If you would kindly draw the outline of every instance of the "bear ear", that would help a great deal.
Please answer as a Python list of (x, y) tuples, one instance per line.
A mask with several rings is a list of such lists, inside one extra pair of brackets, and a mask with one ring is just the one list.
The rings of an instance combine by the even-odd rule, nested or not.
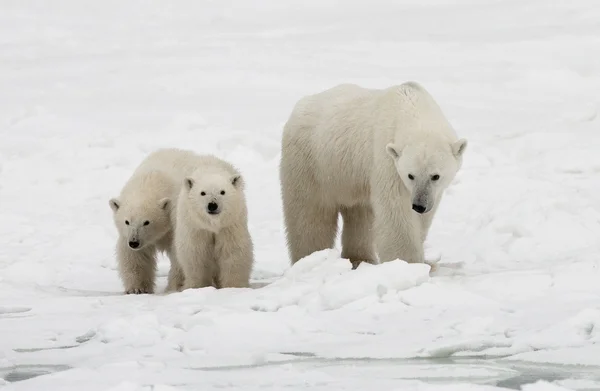
[(244, 183), (242, 183), (243, 181), (241, 175), (236, 175), (231, 178), (231, 182), (234, 187), (238, 188)]
[(194, 184), (193, 178), (187, 177), (184, 181), (185, 186), (188, 191), (191, 190)]
[(170, 209), (171, 204), (171, 200), (168, 198), (163, 198), (159, 201), (159, 205), (161, 209), (166, 210)]
[(460, 139), (452, 144), (452, 151), (454, 155), (454, 156), (458, 158), (462, 156), (467, 146), (467, 140), (463, 138), (464, 139)]
[(386, 152), (395, 160), (399, 158), (401, 153), (394, 144), (390, 143), (386, 145)]
[(120, 202), (115, 198), (113, 198), (109, 200), (109, 205), (113, 211), (113, 212), (117, 212), (117, 211), (120, 207)]

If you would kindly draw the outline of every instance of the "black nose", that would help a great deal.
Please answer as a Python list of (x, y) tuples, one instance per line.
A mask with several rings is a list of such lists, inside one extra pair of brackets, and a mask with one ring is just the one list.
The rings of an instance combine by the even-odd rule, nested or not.
[(139, 247), (140, 243), (137, 241), (129, 241), (128, 243), (129, 247), (132, 247), (130, 248), (135, 249)]
[(413, 210), (420, 214), (424, 213), (426, 209), (427, 208), (421, 205), (413, 204), (412, 207)]
[(208, 202), (208, 210), (209, 212), (213, 212), (217, 210), (218, 208), (218, 204), (214, 202), (210, 202), (209, 204)]

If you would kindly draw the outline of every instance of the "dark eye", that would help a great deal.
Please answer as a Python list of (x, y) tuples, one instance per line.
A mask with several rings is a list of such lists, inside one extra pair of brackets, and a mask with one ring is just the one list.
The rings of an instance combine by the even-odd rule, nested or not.
[(408, 177), (410, 180), (414, 180), (414, 176), (411, 174), (409, 174)]
[(125, 220), (125, 224), (128, 225), (130, 224), (128, 220)]
[(220, 193), (221, 195), (225, 195), (225, 191), (223, 189)]
[(199, 194), (201, 194), (201, 196), (205, 196), (207, 194), (203, 191)]
[(436, 181), (440, 179), (440, 176), (437, 174), (436, 174), (432, 176), (431, 179), (432, 181)]
[(144, 221), (143, 225), (146, 226), (150, 224), (150, 222), (148, 221)]

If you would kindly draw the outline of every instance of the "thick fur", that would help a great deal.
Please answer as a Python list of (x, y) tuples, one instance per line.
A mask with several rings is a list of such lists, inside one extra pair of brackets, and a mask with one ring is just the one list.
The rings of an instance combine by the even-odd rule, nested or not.
[(449, 185), (462, 163), (462, 155), (467, 144), (466, 139), (459, 140), (437, 104), (425, 89), (416, 83), (410, 82), (381, 90), (367, 89), (351, 84), (340, 85), (320, 93), (303, 98), (296, 105), (283, 130), (280, 176), (287, 240), (292, 264), (315, 251), (333, 247), (338, 227), (338, 213), (343, 217), (342, 257), (349, 259), (355, 266), (362, 261), (373, 263), (389, 261), (399, 258), (408, 262), (424, 262), (423, 244), (445, 188)]
[[(248, 221), (243, 179), (240, 174), (231, 164), (213, 156), (205, 156), (195, 172), (186, 178), (178, 198), (175, 228), (176, 255), (184, 274), (184, 289), (212, 286), (217, 288), (238, 287), (248, 287), (254, 259), (253, 252), (253, 244), (248, 229)], [(209, 214), (211, 205), (216, 214)]]
[[(119, 234), (116, 247), (119, 274), (127, 294), (154, 293), (155, 288), (156, 258), (158, 252), (166, 252), (171, 262), (171, 268), (169, 273), (167, 291), (177, 291), (183, 286), (183, 274), (176, 259), (174, 248), (172, 216), (179, 191), (183, 184), (184, 178), (194, 170), (200, 157), (191, 151), (176, 149), (159, 149), (149, 155), (141, 162), (123, 188), (119, 196), (110, 200), (109, 204), (113, 212), (114, 222)], [(130, 242), (138, 243), (138, 247), (134, 249), (129, 245)]]

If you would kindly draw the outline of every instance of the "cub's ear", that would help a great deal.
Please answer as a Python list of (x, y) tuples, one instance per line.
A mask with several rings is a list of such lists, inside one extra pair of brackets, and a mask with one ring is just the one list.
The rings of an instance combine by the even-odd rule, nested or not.
[(185, 186), (188, 191), (191, 190), (194, 184), (194, 182), (192, 178), (188, 177), (186, 179), (185, 177), (184, 184)]
[(460, 139), (452, 144), (452, 151), (455, 157), (462, 157), (463, 154), (467, 146), (467, 140), (463, 138), (464, 139)]
[(120, 207), (120, 202), (115, 198), (113, 198), (109, 200), (109, 205), (113, 211), (113, 212), (117, 212), (117, 211)]
[(401, 154), (401, 153), (402, 152), (398, 151), (397, 146), (391, 143), (390, 143), (386, 145), (386, 152), (395, 160), (399, 158)]
[(159, 201), (159, 205), (161, 209), (166, 210), (170, 209), (171, 205), (171, 200), (168, 198), (163, 198)]
[(234, 187), (238, 188), (242, 186), (243, 184), (243, 180), (241, 176), (242, 175), (236, 175), (231, 178), (231, 182)]

